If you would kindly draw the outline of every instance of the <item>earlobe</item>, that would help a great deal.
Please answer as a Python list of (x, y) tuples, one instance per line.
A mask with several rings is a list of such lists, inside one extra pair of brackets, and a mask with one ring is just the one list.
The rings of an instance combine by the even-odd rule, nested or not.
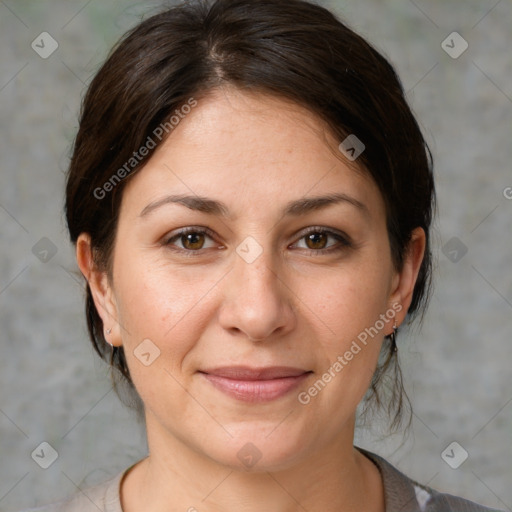
[(393, 289), (390, 299), (390, 304), (400, 304), (402, 307), (396, 317), (397, 324), (400, 325), (404, 320), (412, 300), (416, 281), (420, 270), (424, 255), (426, 244), (426, 238), (424, 230), (420, 227), (412, 231), (411, 239), (404, 256), (403, 265), (401, 271), (394, 276)]
[(106, 271), (99, 269), (95, 262), (93, 257), (91, 243), (89, 234), (85, 233), (81, 233), (78, 238), (76, 245), (76, 253), (77, 263), (81, 271), (88, 283), (94, 302), (97, 311), (103, 321), (104, 331), (104, 335), (108, 342), (117, 345), (121, 344), (119, 337), (118, 320), (117, 308), (112, 288)]

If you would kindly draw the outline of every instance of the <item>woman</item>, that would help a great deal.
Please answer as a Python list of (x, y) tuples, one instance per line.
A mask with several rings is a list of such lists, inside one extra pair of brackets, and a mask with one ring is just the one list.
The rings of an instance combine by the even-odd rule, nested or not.
[(67, 182), (66, 215), (79, 266), (87, 282), (87, 322), (94, 347), (122, 376), (142, 402), (150, 455), (101, 485), (62, 503), (40, 510), (129, 512), (242, 510), (247, 511), (484, 511), (483, 507), (415, 483), (378, 456), (353, 446), (356, 409), (365, 395), (378, 406), (384, 399), (383, 376), (394, 369), (395, 383), (388, 406), (395, 424), (401, 420), (402, 394), (396, 342), (398, 328), (426, 308), (431, 271), (430, 228), (434, 199), (434, 186), (429, 152), (392, 66), (374, 49), (322, 7), (296, 0), (219, 0), (210, 2), (190, 2), (147, 19), (126, 35), (95, 77), (85, 98)]

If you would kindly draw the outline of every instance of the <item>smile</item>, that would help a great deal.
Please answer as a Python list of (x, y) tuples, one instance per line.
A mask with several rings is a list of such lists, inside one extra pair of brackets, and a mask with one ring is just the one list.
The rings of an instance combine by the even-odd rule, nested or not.
[(229, 396), (238, 400), (248, 402), (267, 402), (285, 396), (301, 384), (312, 372), (302, 369), (286, 367), (271, 367), (255, 369), (244, 367), (226, 367), (205, 371), (198, 372), (217, 389)]

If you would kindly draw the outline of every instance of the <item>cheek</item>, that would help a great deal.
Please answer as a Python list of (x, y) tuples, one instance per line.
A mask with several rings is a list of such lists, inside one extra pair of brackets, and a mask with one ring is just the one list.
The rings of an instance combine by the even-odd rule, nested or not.
[(352, 267), (345, 272), (341, 271), (324, 277), (324, 281), (319, 280), (308, 295), (307, 303), (318, 316), (319, 321), (329, 328), (332, 338), (332, 342), (335, 348), (355, 338), (367, 328), (373, 326), (381, 314), (385, 312), (388, 305), (389, 290), (387, 273), (381, 270), (373, 270), (371, 266), (365, 265), (359, 269)]
[(191, 280), (178, 271), (142, 258), (138, 260), (133, 258), (124, 260), (118, 267), (115, 285), (119, 319), (123, 326), (123, 344), (133, 351), (142, 340), (149, 339), (162, 351), (173, 356), (170, 360), (179, 363), (181, 359), (180, 354), (187, 351), (193, 343), (194, 339), (201, 326), (201, 317), (205, 316), (204, 305), (201, 300), (211, 286), (208, 280)]
[(187, 362), (187, 357), (193, 350), (209, 317), (209, 303), (202, 299), (213, 285), (209, 280), (198, 280), (191, 283), (178, 272), (147, 262), (126, 259), (118, 268), (116, 287), (116, 299), (118, 307), (119, 320), (122, 325), (122, 341), (130, 374), (136, 389), (145, 404), (151, 409), (160, 404), (165, 396), (173, 396), (173, 406), (177, 410), (186, 411), (187, 395), (183, 393), (182, 385), (188, 385), (182, 371)]
[(321, 367), (317, 377), (321, 381), (305, 392), (316, 402), (316, 407), (325, 407), (337, 411), (341, 418), (346, 411), (356, 407), (366, 392), (378, 361), (385, 330), (380, 316), (387, 311), (388, 305), (390, 274), (383, 269), (383, 264), (371, 263), (371, 259), (366, 259), (359, 265), (351, 265), (346, 271), (340, 270), (318, 281), (313, 293), (308, 296), (308, 304), (318, 317), (315, 322), (318, 326), (319, 339), (318, 352), (323, 351)]

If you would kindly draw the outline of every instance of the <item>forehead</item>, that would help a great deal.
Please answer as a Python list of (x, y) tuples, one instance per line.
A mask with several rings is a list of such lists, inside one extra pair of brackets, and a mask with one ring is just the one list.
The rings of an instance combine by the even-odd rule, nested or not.
[(262, 94), (248, 93), (233, 89), (222, 89), (202, 99), (181, 119), (144, 167), (128, 183), (123, 195), (123, 203), (143, 208), (148, 201), (156, 201), (168, 192), (215, 197), (227, 204), (235, 215), (245, 212), (261, 213), (261, 209), (284, 204), (300, 197), (330, 193), (341, 193), (349, 195), (373, 208), (376, 215), (381, 214), (383, 205), (378, 189), (368, 174), (344, 158), (337, 148), (339, 143), (321, 120), (308, 110), (289, 101)]
[(206, 152), (228, 161), (233, 160), (238, 166), (254, 167), (285, 162), (291, 158), (305, 158), (305, 163), (312, 161), (316, 163), (331, 160), (325, 154), (330, 149), (333, 153), (338, 144), (321, 119), (305, 108), (285, 99), (256, 92), (248, 92), (230, 87), (215, 90), (209, 95), (198, 102), (198, 106), (189, 113), (171, 133), (162, 149), (171, 146), (194, 150), (198, 157), (208, 158)]

